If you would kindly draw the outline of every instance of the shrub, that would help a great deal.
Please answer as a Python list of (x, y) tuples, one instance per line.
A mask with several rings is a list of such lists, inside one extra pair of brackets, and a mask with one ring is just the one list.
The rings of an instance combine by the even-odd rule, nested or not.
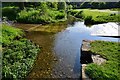
[(38, 21), (39, 15), (39, 11), (37, 10), (31, 10), (29, 11), (23, 10), (18, 14), (17, 19), (18, 22), (29, 23), (35, 23), (40, 21)]
[(75, 17), (79, 18), (83, 18), (84, 17), (83, 12), (84, 11), (79, 11), (79, 12), (75, 14)]
[(65, 14), (64, 13), (60, 13), (60, 11), (55, 17), (56, 20), (65, 18)]
[(25, 77), (31, 69), (34, 63), (34, 61), (36, 57), (39, 50), (38, 47), (37, 47), (32, 43), (26, 39), (21, 39), (18, 41), (19, 40), (12, 41), (10, 45), (6, 47), (3, 51), (3, 68), (2, 66), (3, 70), (3, 72), (2, 76), (3, 74), (3, 79), (6, 78), (11, 78), (16, 79), (21, 78), (25, 78)]
[(73, 16), (79, 11), (74, 10), (70, 10), (72, 11), (69, 11), (72, 16)]
[[(2, 79), (4, 80), (10, 78), (12, 80), (17, 80), (23, 78), (25, 78), (28, 73), (28, 71), (29, 73), (33, 65), (36, 58), (37, 54), (39, 51), (39, 47), (32, 43), (31, 41), (24, 38), (22, 36), (23, 32), (21, 30), (13, 28), (13, 27), (3, 24), (2, 30), (3, 34), (2, 32), (3, 36), (2, 34), (3, 40), (7, 39), (5, 40), (9, 41), (9, 43), (5, 41), (4, 40), (2, 44), (3, 46), (3, 51), (2, 49), (3, 54), (2, 63)], [(17, 38), (19, 39), (15, 38), (18, 37), (21, 36), (21, 38)]]
[(18, 12), (20, 11), (19, 8), (15, 7), (5, 7), (3, 8), (2, 9), (2, 16), (5, 17), (6, 17), (10, 20), (15, 20)]
[(53, 11), (48, 9), (46, 13), (45, 11), (44, 13), (39, 10), (24, 10), (19, 13), (17, 17), (17, 21), (19, 22), (26, 23), (47, 23), (54, 22), (56, 20), (63, 19), (65, 17), (65, 13), (63, 11), (59, 12), (61, 11)]
[(93, 23), (92, 16), (87, 16), (85, 19), (85, 24), (92, 24)]
[(20, 29), (16, 29), (12, 27), (5, 24), (2, 24), (2, 34), (3, 38), (2, 36), (2, 42), (0, 42), (4, 45), (2, 46), (6, 46), (9, 45), (12, 40), (18, 37), (22, 37), (24, 35), (22, 31)]

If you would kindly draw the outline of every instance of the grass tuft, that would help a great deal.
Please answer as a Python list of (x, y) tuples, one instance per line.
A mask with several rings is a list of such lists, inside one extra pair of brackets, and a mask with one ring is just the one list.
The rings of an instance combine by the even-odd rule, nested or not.
[(106, 63), (100, 65), (94, 64), (96, 63), (88, 64), (88, 65), (85, 71), (87, 75), (93, 79), (98, 80), (119, 80), (120, 78), (119, 73), (120, 75), (119, 71), (120, 67), (118, 66), (120, 65), (119, 62), (120, 64), (119, 57), (120, 57), (118, 45), (119, 47), (120, 43), (114, 42), (98, 41), (94, 41), (96, 42), (92, 42), (91, 45), (91, 52), (95, 54), (98, 54), (107, 59)]

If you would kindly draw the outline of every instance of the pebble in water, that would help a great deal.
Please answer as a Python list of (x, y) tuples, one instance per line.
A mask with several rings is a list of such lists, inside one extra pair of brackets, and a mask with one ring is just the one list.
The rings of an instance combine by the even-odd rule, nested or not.
[(53, 74), (50, 74), (51, 77)]
[(39, 75), (42, 76), (42, 74)]
[(48, 70), (46, 73), (47, 74), (49, 74)]
[(66, 75), (64, 74), (66, 73), (62, 72), (63, 75)]
[(50, 68), (47, 68), (47, 70), (50, 70)]
[(53, 61), (57, 61), (58, 60), (54, 58)]
[(71, 76), (67, 76), (66, 78), (71, 78)]
[(46, 61), (44, 58), (43, 61)]
[(62, 60), (63, 59), (59, 59), (60, 63)]
[(36, 73), (31, 74), (34, 76), (35, 74)]
[(72, 72), (73, 72), (73, 69), (69, 70)]
[(61, 73), (59, 76), (62, 77)]
[(57, 73), (58, 72), (54, 71), (54, 74), (57, 75)]
[(49, 64), (50, 63), (47, 63), (47, 67)]

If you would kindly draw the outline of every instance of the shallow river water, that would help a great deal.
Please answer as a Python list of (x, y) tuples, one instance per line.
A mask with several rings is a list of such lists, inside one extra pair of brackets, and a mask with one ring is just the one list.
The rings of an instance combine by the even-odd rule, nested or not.
[[(76, 22), (72, 25), (64, 25), (66, 27), (63, 27), (63, 25), (59, 25), (57, 27), (56, 33), (46, 33), (47, 29), (51, 29), (49, 27), (52, 27), (56, 25), (52, 25), (48, 27), (44, 29), (42, 27), (41, 29), (41, 25), (36, 25), (20, 24), (16, 24), (17, 27), (22, 29), (26, 31), (26, 37), (42, 47), (41, 51), (38, 55), (37, 59), (34, 66), (32, 70), (29, 74), (27, 78), (65, 78), (74, 78), (79, 79), (81, 74), (81, 69), (80, 58), (81, 54), (80, 50), (82, 42), (82, 40), (97, 40), (114, 41), (116, 42), (120, 39), (118, 38), (113, 38), (109, 36), (119, 36), (118, 33), (118, 23), (112, 23), (112, 22), (96, 25), (90, 26), (92, 27), (86, 27), (88, 26), (84, 25), (84, 22)], [(99, 37), (101, 36), (108, 36), (106, 37)], [(45, 25), (44, 27), (46, 27)], [(42, 31), (40, 30), (42, 29)], [(45, 33), (44, 31), (45, 30)]]

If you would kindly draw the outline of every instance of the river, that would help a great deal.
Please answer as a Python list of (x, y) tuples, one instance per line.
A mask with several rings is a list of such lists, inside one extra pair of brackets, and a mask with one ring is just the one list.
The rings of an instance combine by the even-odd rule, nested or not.
[[(81, 54), (80, 49), (81, 48), (82, 40), (99, 40), (110, 41), (114, 41), (116, 42), (120, 39), (118, 38), (113, 38), (109, 36), (119, 36), (118, 33), (118, 23), (114, 23), (112, 22), (96, 25), (92, 25), (91, 27), (84, 25), (84, 22), (75, 22), (75, 23), (71, 25), (69, 24), (56, 24), (48, 25), (30, 24), (15, 24), (15, 26), (22, 29), (26, 31), (26, 37), (42, 47), (41, 50), (41, 52), (39, 53), (33, 68), (32, 70), (27, 77), (28, 79), (39, 78), (74, 78), (79, 79), (81, 74), (81, 69), (80, 58)], [(108, 36), (106, 37), (99, 37), (101, 36)]]

